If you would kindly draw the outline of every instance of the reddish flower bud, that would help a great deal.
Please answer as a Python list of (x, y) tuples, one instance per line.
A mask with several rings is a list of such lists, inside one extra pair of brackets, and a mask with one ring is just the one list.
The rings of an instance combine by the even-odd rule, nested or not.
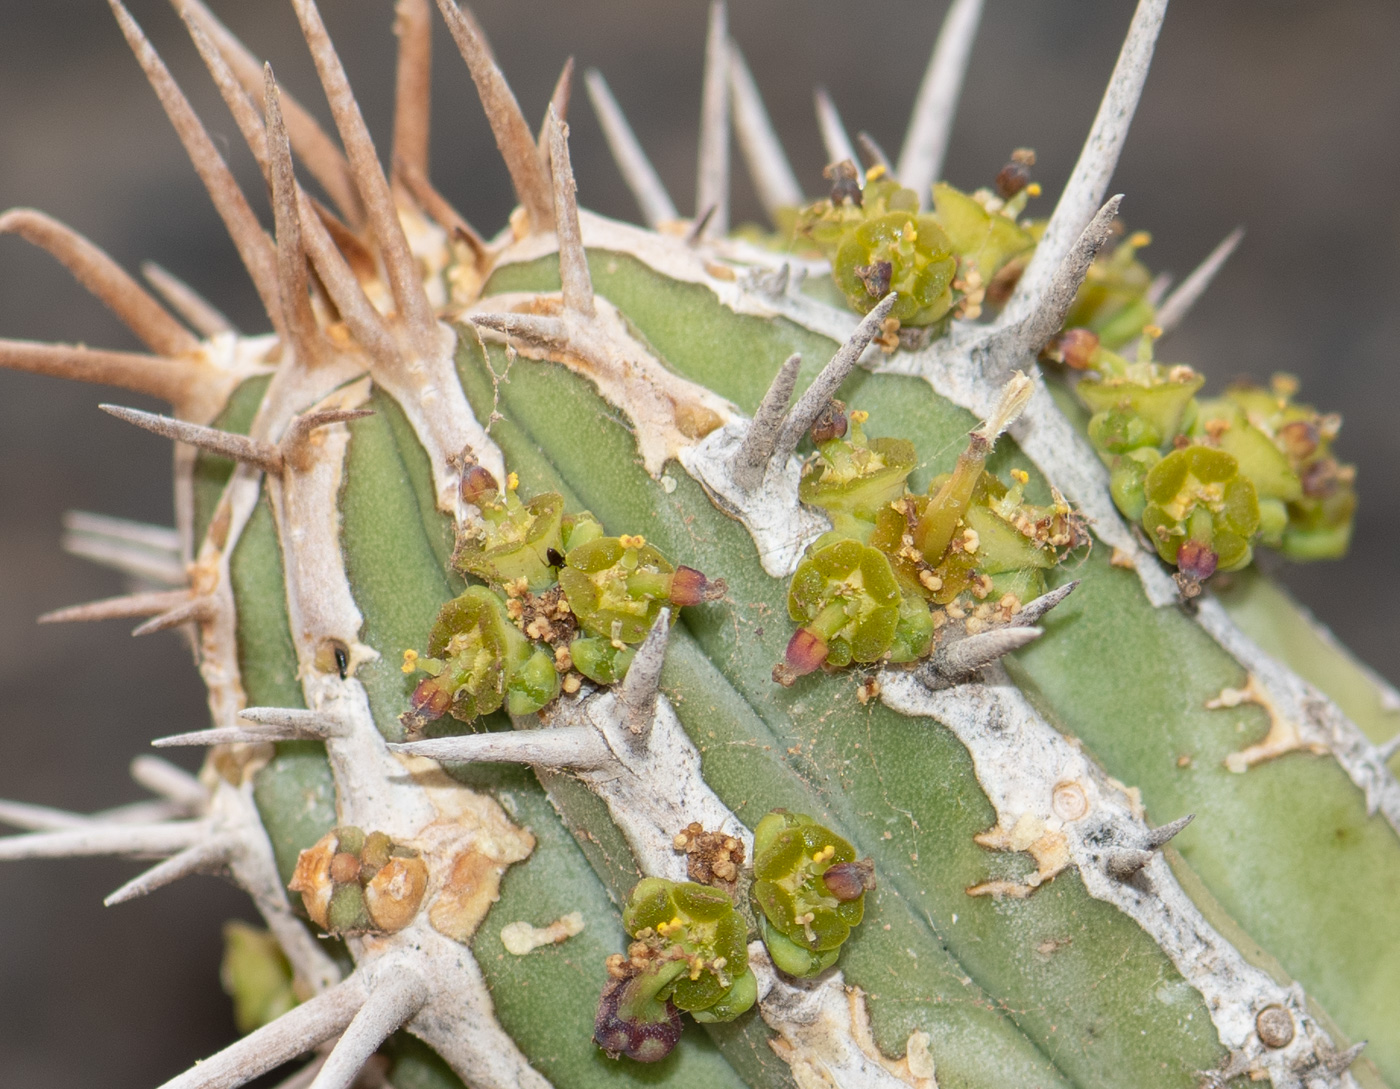
[(777, 666), (773, 672), (774, 680), (786, 687), (791, 685), (797, 678), (819, 669), (828, 654), (828, 646), (813, 633), (804, 628), (796, 631), (790, 640), (785, 653), (785, 661)]
[(844, 902), (852, 901), (876, 887), (873, 860), (867, 859), (842, 863), (829, 867), (823, 875), (823, 881), (830, 894), (838, 900)]
[(811, 426), (809, 434), (814, 445), (844, 437), (847, 432), (849, 423), (844, 403), (833, 399), (820, 412)]
[(722, 580), (711, 581), (701, 572), (689, 566), (681, 565), (673, 573), (669, 594), (669, 601), (676, 606), (690, 606), (718, 599), (727, 591), (727, 584)]
[(1089, 368), (1092, 358), (1100, 343), (1098, 335), (1086, 328), (1074, 328), (1064, 331), (1051, 341), (1046, 353), (1049, 357), (1078, 370), (1085, 370)]
[(461, 477), (460, 492), (462, 499), (469, 504), (477, 505), (489, 495), (499, 491), (499, 484), (490, 472), (478, 464), (472, 464), (465, 469)]
[(1024, 190), (1031, 180), (1030, 170), (1025, 163), (1012, 161), (1008, 163), (1000, 170), (995, 179), (995, 187), (998, 194), (1003, 200), (1008, 200)]
[(448, 712), (452, 704), (452, 693), (441, 686), (438, 677), (427, 677), (419, 682), (410, 698), (410, 710), (402, 718), (412, 718), (415, 728), (420, 728), (425, 723), (436, 720)]
[(1277, 437), (1286, 455), (1293, 459), (1300, 461), (1309, 457), (1316, 451), (1320, 440), (1319, 429), (1308, 420), (1295, 420), (1279, 428)]
[(1218, 562), (1218, 554), (1207, 545), (1193, 539), (1189, 539), (1180, 546), (1177, 556), (1177, 566), (1183, 575), (1198, 582), (1204, 581), (1215, 572)]

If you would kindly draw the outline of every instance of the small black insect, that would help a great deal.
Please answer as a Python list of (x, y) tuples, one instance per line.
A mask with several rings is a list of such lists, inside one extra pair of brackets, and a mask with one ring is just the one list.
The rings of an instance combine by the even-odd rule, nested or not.
[(547, 549), (546, 558), (550, 566), (557, 567), (564, 565), (565, 561), (564, 555), (554, 548), (551, 547)]

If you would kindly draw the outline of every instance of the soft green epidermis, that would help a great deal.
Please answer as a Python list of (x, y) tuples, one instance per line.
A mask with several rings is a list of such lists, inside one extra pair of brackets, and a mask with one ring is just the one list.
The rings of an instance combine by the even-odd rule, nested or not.
[[(687, 517), (687, 481), (672, 467), (678, 490), (666, 498), (621, 467), (632, 465), (627, 436), (619, 433), (613, 454), (560, 442), (549, 444), (554, 464), (589, 464), (586, 501), (605, 520), (642, 505), (678, 539), (706, 539), (737, 600), (754, 603), (742, 614), (720, 611), (690, 620), (704, 647), (686, 667), (697, 680), (678, 708), (705, 754), (707, 776), (742, 817), (765, 784), (774, 794), (783, 777), (755, 759), (755, 736), (802, 782), (839, 784), (823, 798), (842, 803), (857, 790), (893, 837), (876, 855), (877, 868), (913, 902), (925, 902), (938, 934), (1027, 1031), (1082, 1082), (1118, 1084), (1140, 1070), (1139, 1084), (1190, 1084), (1189, 1065), (1206, 1068), (1218, 1052), (1198, 1000), (1149, 945), (1107, 964), (1113, 945), (1090, 935), (1103, 920), (1071, 874), (1064, 875), (1026, 901), (994, 907), (959, 891), (1006, 863), (970, 846), (969, 836), (992, 820), (960, 747), (940, 728), (857, 706), (847, 686), (818, 678), (784, 696), (753, 668), (751, 688), (735, 661), (773, 652), (771, 627), (782, 612), (767, 577), (752, 571), (751, 546), (737, 527)], [(1381, 1067), (1400, 1073), (1394, 1018), (1400, 972), (1372, 937), (1394, 928), (1395, 836), (1378, 820), (1367, 820), (1359, 793), (1328, 760), (1296, 754), (1238, 777), (1223, 771), (1223, 755), (1262, 735), (1266, 721), (1257, 708), (1207, 712), (1203, 704), (1224, 686), (1242, 684), (1240, 669), (1185, 616), (1148, 607), (1132, 574), (1112, 568), (1100, 549), (1075, 573), (1085, 584), (1049, 623), (1053, 635), (1020, 656), (1023, 677), (1054, 717), (1124, 782), (1142, 786), (1154, 823), (1197, 810), (1198, 824), (1183, 835), (1183, 848), (1214, 894), (1249, 932), (1263, 941), (1354, 1038), (1366, 1036)], [(625, 256), (597, 252), (590, 257), (595, 288), (622, 307), (644, 336), (680, 371), (753, 409), (777, 363), (796, 346), (805, 351), (805, 375), (834, 349), (799, 328), (731, 315), (701, 287), (667, 282)], [(915, 441), (925, 462), (913, 474), (915, 488), (925, 486), (931, 469), (946, 468), (973, 420), (912, 380), (858, 377), (840, 394)], [(581, 425), (605, 434), (610, 411), (589, 399), (582, 384), (548, 367), (548, 376), (524, 389), (525, 371), (511, 383), (521, 396), (509, 409), (528, 437), (568, 438), (557, 422), (562, 405), (578, 402)], [(877, 1035), (892, 1053), (903, 1047), (899, 1030), (929, 1016), (923, 1003), (897, 1008), (888, 983), (889, 965), (910, 962), (893, 947), (885, 963), (862, 961), (882, 933), (868, 922), (842, 955), (849, 974), (868, 962)], [(1159, 1014), (1175, 1011), (1177, 1026), (1159, 1037), (1155, 1026), (1113, 1079), (1107, 1025), (1121, 1023), (1120, 1010), (1144, 1012), (1143, 995), (1155, 996)], [(500, 270), (492, 286), (518, 290), (558, 287), (552, 260)], [(1005, 441), (993, 456), (995, 473), (1030, 465)], [(1084, 663), (1107, 663), (1151, 684), (1104, 685), (1104, 671)], [(676, 631), (667, 670), (679, 670), (689, 644)], [(1343, 816), (1338, 837), (1318, 836), (1326, 810)], [(1194, 1045), (1155, 1047), (1182, 1031), (1196, 1033)], [(949, 807), (943, 818), (930, 809), (930, 782)], [(1158, 985), (1133, 975), (1134, 967), (1160, 973)], [(1033, 475), (1028, 490), (1045, 502), (1044, 485)], [(732, 678), (729, 696), (713, 687), (720, 676)], [(1183, 769), (1177, 759), (1192, 751), (1205, 754)], [(1120, 1006), (1102, 1005), (1105, 988), (1115, 991)], [(1337, 896), (1335, 890), (1354, 886), (1365, 875), (1357, 895)], [(1016, 928), (1016, 940), (996, 937), (1001, 926)], [(507, 452), (516, 464), (530, 453), (523, 448)], [(836, 822), (847, 836), (863, 824)]]
[[(693, 659), (679, 630), (673, 635), (664, 684), (704, 754), (707, 781), (751, 823), (774, 803), (815, 815), (875, 859), (877, 872), (890, 875), (890, 892), (877, 893), (866, 922), (842, 949), (842, 971), (869, 991), (878, 1040), (889, 1054), (902, 1054), (909, 1031), (922, 1028), (943, 1043), (938, 1059), (950, 1085), (1119, 1084), (1124, 1068), (1142, 1072), (1141, 1084), (1185, 1084), (1160, 1078), (1162, 1060), (1174, 1071), (1210, 1066), (1219, 1056), (1202, 1006), (1163, 1007), (1172, 1024), (1160, 1046), (1144, 1054), (1141, 1038), (1118, 1044), (1101, 1027), (1176, 975), (1149, 940), (1117, 910), (1088, 898), (1072, 877), (1011, 918), (986, 901), (970, 900), (962, 890), (988, 876), (1023, 869), (1020, 859), (988, 856), (970, 838), (995, 820), (974, 780), (965, 751), (933, 723), (907, 721), (879, 707), (860, 708), (852, 686), (797, 685), (789, 695), (775, 694), (769, 675), (775, 638), (785, 641), (781, 585), (760, 570), (743, 528), (715, 514), (696, 485), (677, 474), (672, 494), (648, 482), (633, 460), (630, 435), (606, 421), (611, 414), (582, 383), (553, 368), (530, 368), (513, 377), (508, 414), (524, 434), (505, 451), (524, 479), (542, 444), (557, 467), (582, 464), (583, 446), (539, 439), (543, 431), (589, 435), (588, 469), (571, 475), (575, 490), (605, 522), (643, 525), (658, 544), (686, 542), (690, 556), (707, 556), (740, 581), (730, 587), (742, 610), (718, 604), (696, 611), (683, 624), (701, 637)], [(1041, 944), (1071, 930), (1079, 939), (1043, 964), (1029, 948), (1030, 967), (1004, 950), (1020, 948), (1031, 916)], [(491, 394), (486, 372), (463, 374), (471, 396)], [(669, 679), (683, 657), (690, 660), (688, 685), (674, 688)], [(966, 434), (970, 421), (953, 411), (944, 434)], [(1097, 962), (1101, 954), (1132, 966), (1126, 974)], [(975, 981), (991, 985), (998, 999), (987, 999)], [(869, 812), (887, 814), (870, 827)], [(921, 408), (942, 412), (929, 397)]]

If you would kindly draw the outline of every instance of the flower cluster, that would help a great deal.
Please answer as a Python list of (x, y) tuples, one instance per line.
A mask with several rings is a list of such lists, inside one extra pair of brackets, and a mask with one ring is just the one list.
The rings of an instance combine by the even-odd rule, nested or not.
[[(701, 1023), (730, 1022), (751, 1008), (758, 998), (758, 981), (748, 962), (749, 921), (731, 897), (737, 882), (718, 875), (713, 884), (645, 878), (632, 891), (623, 912), (623, 925), (631, 940), (626, 953), (608, 957), (608, 974), (595, 1021), (595, 1042), (613, 1057), (625, 1056), (641, 1062), (657, 1061), (669, 1053), (681, 1036), (683, 1011)], [(875, 887), (872, 862), (858, 861), (852, 845), (808, 816), (775, 809), (761, 820), (755, 832), (755, 855), (751, 887), (758, 931), (776, 968), (792, 976), (815, 976), (835, 963), (840, 947), (863, 917), (865, 893)], [(727, 839), (693, 824), (675, 838), (678, 851), (708, 837), (717, 841)], [(728, 847), (725, 858), (742, 857), (742, 846), (731, 840), (738, 852)]]
[(1057, 493), (1044, 507), (1026, 502), (1027, 473), (1015, 471), (1009, 486), (984, 469), (999, 428), (978, 428), (951, 472), (934, 478), (926, 494), (912, 494), (905, 484), (917, 461), (912, 443), (897, 439), (866, 439), (863, 428), (867, 415), (857, 410), (827, 437), (816, 435), (817, 454), (804, 469), (799, 494), (803, 501), (825, 510), (834, 527), (811, 545), (792, 579), (788, 597), (789, 616), (800, 625), (773, 677), (784, 686), (821, 667), (840, 668), (853, 663), (907, 663), (930, 655), (936, 647), (938, 630), (950, 619), (963, 621), (970, 634), (1010, 615), (1045, 589), (1044, 573), (1087, 539), (1077, 516)]
[(610, 537), (590, 513), (565, 514), (562, 495), (550, 491), (522, 501), (514, 473), (502, 493), (488, 472), (472, 465), (463, 476), (463, 497), (477, 506), (482, 516), (476, 531), (459, 539), (452, 562), (464, 575), (483, 581), (444, 605), (429, 635), (426, 656), (410, 649), (404, 653), (404, 673), (425, 673), (400, 720), (411, 734), (447, 713), (465, 723), (504, 707), (514, 716), (537, 712), (563, 692), (577, 692), (584, 678), (603, 686), (620, 680), (663, 607), (693, 605), (722, 596), (726, 587), (692, 568), (674, 565), (639, 536)]
[(1113, 500), (1126, 517), (1140, 523), (1162, 559), (1177, 566), (1182, 591), (1191, 597), (1211, 574), (1247, 566), (1256, 542), (1298, 560), (1340, 557), (1349, 544), (1355, 506), (1354, 467), (1340, 464), (1330, 450), (1341, 420), (1294, 401), (1298, 383), (1284, 374), (1275, 377), (1269, 389), (1240, 385), (1215, 398), (1197, 399), (1204, 378), (1188, 366), (1168, 366), (1152, 359), (1153, 328), (1142, 337), (1138, 359), (1130, 362), (1079, 330), (1063, 336), (1065, 362), (1087, 372), (1076, 387), (1080, 400), (1090, 409), (1089, 438), (1110, 471)]

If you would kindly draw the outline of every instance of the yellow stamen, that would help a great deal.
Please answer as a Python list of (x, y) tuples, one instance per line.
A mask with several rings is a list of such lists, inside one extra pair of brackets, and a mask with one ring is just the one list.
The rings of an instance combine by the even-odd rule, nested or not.
[(419, 655), (416, 650), (409, 649), (404, 651), (403, 655), (402, 672), (405, 674), (410, 674), (416, 671)]

